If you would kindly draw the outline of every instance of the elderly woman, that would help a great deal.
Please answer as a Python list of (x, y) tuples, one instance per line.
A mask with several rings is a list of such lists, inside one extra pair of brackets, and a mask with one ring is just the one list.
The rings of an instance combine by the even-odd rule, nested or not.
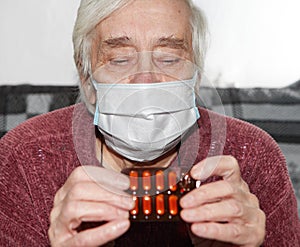
[[(31, 119), (18, 127), (1, 139), (0, 148), (1, 173), (0, 184), (0, 246), (98, 246), (106, 244), (117, 246), (300, 246), (300, 226), (297, 214), (296, 201), (283, 156), (275, 142), (263, 131), (247, 123), (222, 116), (196, 106), (197, 86), (202, 74), (205, 51), (206, 26), (201, 12), (188, 0), (82, 0), (73, 34), (74, 56), (81, 81), (80, 86), (83, 103)], [(187, 193), (179, 200), (181, 221), (155, 222), (134, 222), (129, 220), (129, 211), (136, 207), (133, 197), (124, 192), (129, 186), (129, 178), (120, 172), (126, 168), (168, 168), (176, 167), (188, 171), (194, 179), (202, 182), (201, 186)]]

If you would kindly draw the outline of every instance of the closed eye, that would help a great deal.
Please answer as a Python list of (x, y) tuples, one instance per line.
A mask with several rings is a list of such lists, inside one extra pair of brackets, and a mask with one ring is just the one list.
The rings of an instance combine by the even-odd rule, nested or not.
[(112, 65), (124, 65), (128, 64), (129, 60), (130, 59), (111, 59), (110, 62)]
[(168, 59), (163, 59), (160, 61), (167, 64), (176, 63), (180, 61), (180, 59), (178, 58), (172, 58)]
[(167, 58), (160, 58), (156, 59), (156, 63), (161, 65), (162, 66), (170, 66), (178, 64), (181, 60), (181, 58), (175, 57), (169, 57)]

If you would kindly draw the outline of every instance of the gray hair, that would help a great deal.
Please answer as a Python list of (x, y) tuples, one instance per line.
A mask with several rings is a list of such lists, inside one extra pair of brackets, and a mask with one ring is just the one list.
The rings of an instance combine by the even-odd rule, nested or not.
[[(83, 83), (89, 78), (91, 71), (91, 51), (93, 39), (93, 32), (98, 24), (114, 12), (135, 0), (81, 0), (80, 6), (78, 10), (77, 17), (73, 32), (73, 40), (74, 58), (76, 66), (82, 82), (79, 84), (81, 101), (85, 102), (88, 109), (93, 114), (96, 108), (88, 103), (83, 90)], [(205, 53), (206, 55), (207, 41), (207, 26), (205, 17), (201, 10), (194, 4), (193, 0), (185, 0), (191, 11), (190, 23), (192, 32), (192, 45), (194, 57), (194, 61), (201, 72), (203, 72)]]

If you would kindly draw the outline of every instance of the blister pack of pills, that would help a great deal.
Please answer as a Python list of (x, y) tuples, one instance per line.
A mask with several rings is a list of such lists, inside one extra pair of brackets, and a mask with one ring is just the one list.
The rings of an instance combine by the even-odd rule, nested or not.
[(185, 194), (195, 188), (200, 186), (200, 182), (193, 179), (188, 172), (186, 173), (177, 168), (168, 169), (150, 168), (152, 169), (143, 168), (125, 169), (121, 172), (128, 175), (130, 179), (130, 187), (128, 192), (134, 196), (135, 204), (134, 209), (130, 211), (130, 220), (136, 222), (163, 221), (161, 222), (172, 221), (180, 221), (180, 210), (179, 199)]

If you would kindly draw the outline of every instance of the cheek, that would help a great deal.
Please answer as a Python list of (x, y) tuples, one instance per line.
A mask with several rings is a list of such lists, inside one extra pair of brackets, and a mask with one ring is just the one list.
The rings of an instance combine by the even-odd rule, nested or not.
[(96, 92), (91, 82), (86, 80), (85, 85), (83, 85), (83, 89), (85, 96), (87, 102), (93, 105), (96, 103)]

